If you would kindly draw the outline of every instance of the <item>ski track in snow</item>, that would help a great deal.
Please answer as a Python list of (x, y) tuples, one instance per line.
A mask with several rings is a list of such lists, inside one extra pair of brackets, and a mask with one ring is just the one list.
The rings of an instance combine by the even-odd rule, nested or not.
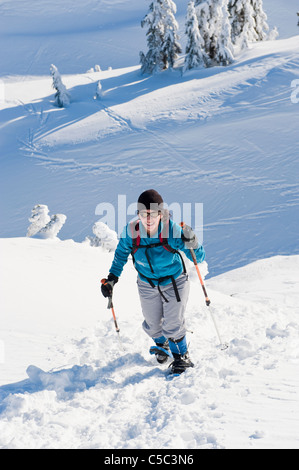
[[(105, 135), (99, 134), (99, 141), (110, 132), (117, 139), (119, 133), (132, 141), (142, 141), (146, 147), (153, 147), (157, 153), (167, 157), (171, 163), (171, 169), (168, 165), (164, 170), (159, 167), (150, 166), (144, 162), (140, 165), (140, 157), (131, 154), (130, 163), (120, 161), (113, 164), (106, 162), (101, 162), (102, 156), (95, 158), (92, 154), (89, 161), (85, 162), (88, 151), (88, 143), (83, 143), (84, 160), (52, 155), (65, 153), (63, 147), (56, 150), (43, 143), (49, 133), (47, 126), (50, 115), (37, 105), (23, 105), (27, 114), (30, 118), (33, 114), (37, 119), (37, 127), (28, 129), (28, 136), (26, 140), (18, 139), (22, 145), (21, 150), (26, 150), (26, 155), (34, 158), (46, 167), (80, 173), (85, 172), (96, 176), (100, 175), (133, 176), (139, 175), (148, 178), (164, 180), (165, 176), (182, 178), (190, 180), (196, 184), (208, 179), (211, 184), (215, 184), (221, 180), (225, 185), (237, 182), (251, 187), (260, 186), (270, 189), (282, 182), (278, 180), (270, 180), (263, 175), (252, 178), (234, 173), (231, 169), (221, 172), (217, 169), (206, 171), (201, 170), (200, 163), (189, 157), (197, 154), (198, 148), (184, 148), (183, 141), (177, 133), (173, 132), (169, 135), (163, 128), (159, 129), (159, 114), (150, 114), (150, 121), (156, 121), (152, 130), (150, 122), (146, 124), (146, 129), (132, 124), (133, 119), (124, 118), (116, 109), (122, 111), (120, 107), (100, 105), (101, 113), (113, 123), (104, 131)], [(273, 88), (273, 94), (270, 102), (262, 99), (242, 103), (240, 92), (246, 95), (247, 88), (260, 86), (259, 81), (266, 79), (266, 75), (284, 66), (286, 70), (291, 66), (297, 66), (292, 56), (280, 58), (268, 59), (269, 65), (265, 66), (265, 59), (250, 68), (251, 79), (245, 85), (242, 77), (239, 93), (235, 85), (227, 83), (228, 89), (224, 87), (216, 92), (210, 91), (207, 96), (203, 95), (196, 105), (196, 109), (200, 107), (201, 116), (192, 115), (192, 104), (189, 111), (185, 105), (182, 126), (185, 119), (190, 127), (199, 119), (198, 125), (201, 126), (201, 120), (206, 119), (205, 115), (215, 118), (219, 113), (232, 115), (236, 112), (258, 112), (258, 108), (266, 109), (269, 113), (269, 106), (275, 113), (277, 105), (286, 104), (290, 99), (288, 87), (283, 90)], [(54, 134), (72, 125), (72, 121), (66, 120), (65, 124), (59, 125), (54, 129)], [(265, 154), (265, 150), (250, 140), (249, 146), (255, 148), (258, 154)], [(233, 110), (230, 101), (237, 95), (239, 105)], [(97, 150), (97, 145), (90, 145), (91, 153)], [(167, 117), (171, 120), (171, 114), (170, 110)], [(176, 114), (180, 114), (180, 109), (176, 109)], [(69, 148), (66, 153), (71, 153)], [(79, 118), (84, 119), (84, 115)]]

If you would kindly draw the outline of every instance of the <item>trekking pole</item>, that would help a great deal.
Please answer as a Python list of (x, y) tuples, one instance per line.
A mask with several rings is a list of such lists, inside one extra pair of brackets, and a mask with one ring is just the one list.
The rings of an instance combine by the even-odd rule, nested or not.
[[(207, 292), (200, 272), (197, 261), (195, 253), (193, 248), (190, 248), (191, 255), (198, 275), (202, 288), (205, 298), (206, 305), (209, 307), (210, 306), (211, 302), (207, 294)], [(212, 320), (214, 324), (215, 328), (220, 344), (220, 350), (224, 350), (228, 348), (228, 344), (227, 343), (223, 343), (216, 323), (212, 310), (209, 308), (209, 310)]]
[[(112, 294), (108, 299), (108, 304), (107, 308), (110, 309), (111, 309), (114, 322), (116, 333), (117, 331), (119, 343), (122, 349), (123, 349), (123, 347), (120, 338), (120, 329), (119, 329), (115, 313), (112, 298)], [(104, 279), (102, 279), (101, 282), (103, 284), (107, 281)]]

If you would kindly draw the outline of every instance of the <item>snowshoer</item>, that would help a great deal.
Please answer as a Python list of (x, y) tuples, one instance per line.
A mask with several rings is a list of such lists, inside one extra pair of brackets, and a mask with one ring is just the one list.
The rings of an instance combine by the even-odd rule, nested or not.
[(192, 261), (190, 248), (193, 248), (198, 263), (205, 259), (204, 249), (198, 242), (196, 236), (190, 227), (181, 227), (170, 219), (168, 210), (164, 206), (162, 196), (156, 191), (151, 189), (143, 192), (139, 197), (137, 205), (138, 219), (128, 224), (124, 229), (120, 238), (108, 276), (101, 285), (102, 293), (105, 297), (111, 297), (113, 290), (131, 253), (134, 265), (138, 273), (137, 282), (141, 305), (144, 318), (143, 329), (154, 340), (154, 346), (150, 348), (150, 353), (155, 355), (158, 362), (163, 364), (170, 356), (174, 359), (171, 365), (171, 373), (180, 374), (193, 365), (189, 356), (186, 338), (185, 313), (189, 292), (189, 282), (183, 258), (182, 252)]

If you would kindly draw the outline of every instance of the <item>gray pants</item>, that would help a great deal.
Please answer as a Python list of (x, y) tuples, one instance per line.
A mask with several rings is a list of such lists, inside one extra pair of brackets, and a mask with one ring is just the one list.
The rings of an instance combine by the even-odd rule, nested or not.
[(168, 301), (167, 303), (160, 294), (157, 287), (153, 288), (148, 282), (144, 282), (138, 277), (137, 282), (144, 320), (142, 325), (145, 332), (152, 338), (158, 338), (162, 336), (176, 340), (181, 338), (186, 335), (185, 318), (185, 311), (188, 299), (190, 287), (187, 274), (183, 274), (175, 280), (178, 288), (180, 298), (180, 302), (177, 301), (172, 283), (159, 287)]

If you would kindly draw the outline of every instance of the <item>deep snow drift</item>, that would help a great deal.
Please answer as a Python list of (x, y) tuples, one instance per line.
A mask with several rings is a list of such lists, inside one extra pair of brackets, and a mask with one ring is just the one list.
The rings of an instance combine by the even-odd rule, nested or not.
[(218, 347), (216, 334), (194, 268), (190, 268), (191, 293), (187, 311), (188, 339), (195, 368), (172, 380), (167, 380), (167, 365), (159, 366), (148, 352), (151, 341), (143, 332), (141, 326), (142, 319), (136, 286), (136, 273), (130, 261), (115, 289), (115, 307), (119, 325), (122, 347), (118, 342), (111, 314), (99, 288), (99, 279), (109, 268), (113, 254), (72, 241), (20, 239), (0, 240), (2, 267), (0, 290), (3, 309), (1, 335), (5, 348), (5, 363), (1, 364), (0, 407), (0, 448), (150, 448), (154, 449), (169, 448), (299, 448), (298, 366), (299, 352), (298, 302), (299, 256), (276, 257), (260, 261), (207, 281), (207, 287), (216, 321), (223, 337), (229, 344), (229, 349), (223, 352)]

